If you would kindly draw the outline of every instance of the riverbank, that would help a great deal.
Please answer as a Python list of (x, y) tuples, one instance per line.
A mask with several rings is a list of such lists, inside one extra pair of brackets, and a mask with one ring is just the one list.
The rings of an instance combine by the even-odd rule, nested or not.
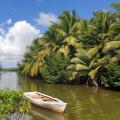
[(2, 116), (3, 120), (7, 115), (15, 114), (14, 113), (18, 112), (22, 114), (28, 112), (28, 107), (27, 102), (23, 97), (23, 92), (19, 90), (15, 90), (9, 89), (3, 88), (5, 89), (0, 89), (0, 119)]

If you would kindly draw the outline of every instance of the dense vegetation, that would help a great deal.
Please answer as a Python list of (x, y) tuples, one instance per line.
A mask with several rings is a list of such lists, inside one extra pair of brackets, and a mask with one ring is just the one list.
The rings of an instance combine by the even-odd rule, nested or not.
[(82, 83), (91, 84), (96, 86), (103, 85), (107, 87), (115, 86), (120, 87), (119, 73), (120, 69), (120, 3), (113, 3), (111, 6), (116, 10), (115, 12), (107, 11), (100, 10), (93, 13), (93, 17), (90, 19), (82, 19), (77, 15), (75, 11), (70, 12), (65, 10), (61, 15), (58, 16), (58, 22), (51, 25), (41, 38), (35, 39), (31, 45), (27, 49), (24, 56), (24, 59), (21, 64), (19, 64), (21, 70), (24, 75), (31, 77), (41, 77), (45, 81), (55, 83), (75, 83), (79, 81), (79, 83), (84, 82)]
[(110, 88), (111, 89), (119, 89), (120, 85), (120, 66), (116, 65), (118, 64), (112, 63), (110, 63), (106, 65), (104, 71), (104, 72), (101, 77), (102, 77), (102, 82), (104, 83), (101, 83), (105, 85), (105, 86)]
[(8, 89), (0, 89), (0, 119), (1, 119), (3, 120), (6, 115), (8, 115), (12, 114), (16, 112), (24, 113), (28, 111), (28, 106), (26, 100), (23, 99), (22, 95), (23, 95), (22, 91), (17, 90), (17, 91), (12, 90)]

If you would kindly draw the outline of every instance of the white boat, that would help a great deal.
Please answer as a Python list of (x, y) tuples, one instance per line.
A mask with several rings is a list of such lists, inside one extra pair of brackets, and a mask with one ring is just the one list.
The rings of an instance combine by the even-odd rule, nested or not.
[(52, 97), (39, 92), (28, 92), (24, 93), (24, 95), (29, 101), (30, 99), (30, 102), (40, 107), (46, 108), (60, 113), (63, 113), (66, 107), (67, 103), (65, 103), (62, 101), (56, 98), (54, 98)]

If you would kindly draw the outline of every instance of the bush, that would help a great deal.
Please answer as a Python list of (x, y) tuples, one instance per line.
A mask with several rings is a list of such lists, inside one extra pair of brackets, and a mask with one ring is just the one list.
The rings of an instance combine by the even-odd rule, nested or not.
[(111, 63), (111, 62), (105, 66), (105, 70), (101, 78), (102, 84), (106, 87), (110, 88), (111, 89), (120, 89), (120, 66), (118, 64), (114, 63)]
[(22, 96), (23, 95), (21, 91), (20, 90), (14, 91), (16, 90), (4, 89), (0, 89), (0, 116), (4, 116), (8, 114), (11, 114), (19, 111), (19, 112), (23, 113), (28, 111), (28, 108), (26, 102), (27, 104), (26, 100), (23, 99)]
[(62, 55), (53, 53), (51, 53), (47, 56), (46, 56), (45, 60), (45, 64), (43, 66), (40, 70), (40, 72), (42, 75), (43, 80), (47, 81), (45, 82), (54, 83), (67, 83), (68, 81), (68, 77), (69, 73), (67, 69), (68, 63), (69, 63), (69, 59), (67, 58), (62, 57)]

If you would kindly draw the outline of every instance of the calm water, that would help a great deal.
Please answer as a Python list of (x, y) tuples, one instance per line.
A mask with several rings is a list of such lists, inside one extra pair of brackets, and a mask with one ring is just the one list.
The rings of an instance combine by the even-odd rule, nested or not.
[(62, 115), (49, 110), (44, 109), (33, 106), (33, 110), (30, 111), (25, 120), (120, 120), (120, 92), (111, 91), (107, 90), (100, 89), (100, 88), (97, 90), (93, 88), (84, 86), (80, 86), (62, 85), (58, 85), (44, 84), (39, 81), (34, 81), (23, 79), (22, 77), (18, 77), (18, 75), (14, 72), (9, 72), (5, 73), (2, 73), (0, 80), (0, 87), (2, 88), (6, 87), (16, 89), (22, 88), (24, 91), (36, 91), (36, 90), (47, 94), (58, 98), (68, 103), (68, 105), (64, 114)]

